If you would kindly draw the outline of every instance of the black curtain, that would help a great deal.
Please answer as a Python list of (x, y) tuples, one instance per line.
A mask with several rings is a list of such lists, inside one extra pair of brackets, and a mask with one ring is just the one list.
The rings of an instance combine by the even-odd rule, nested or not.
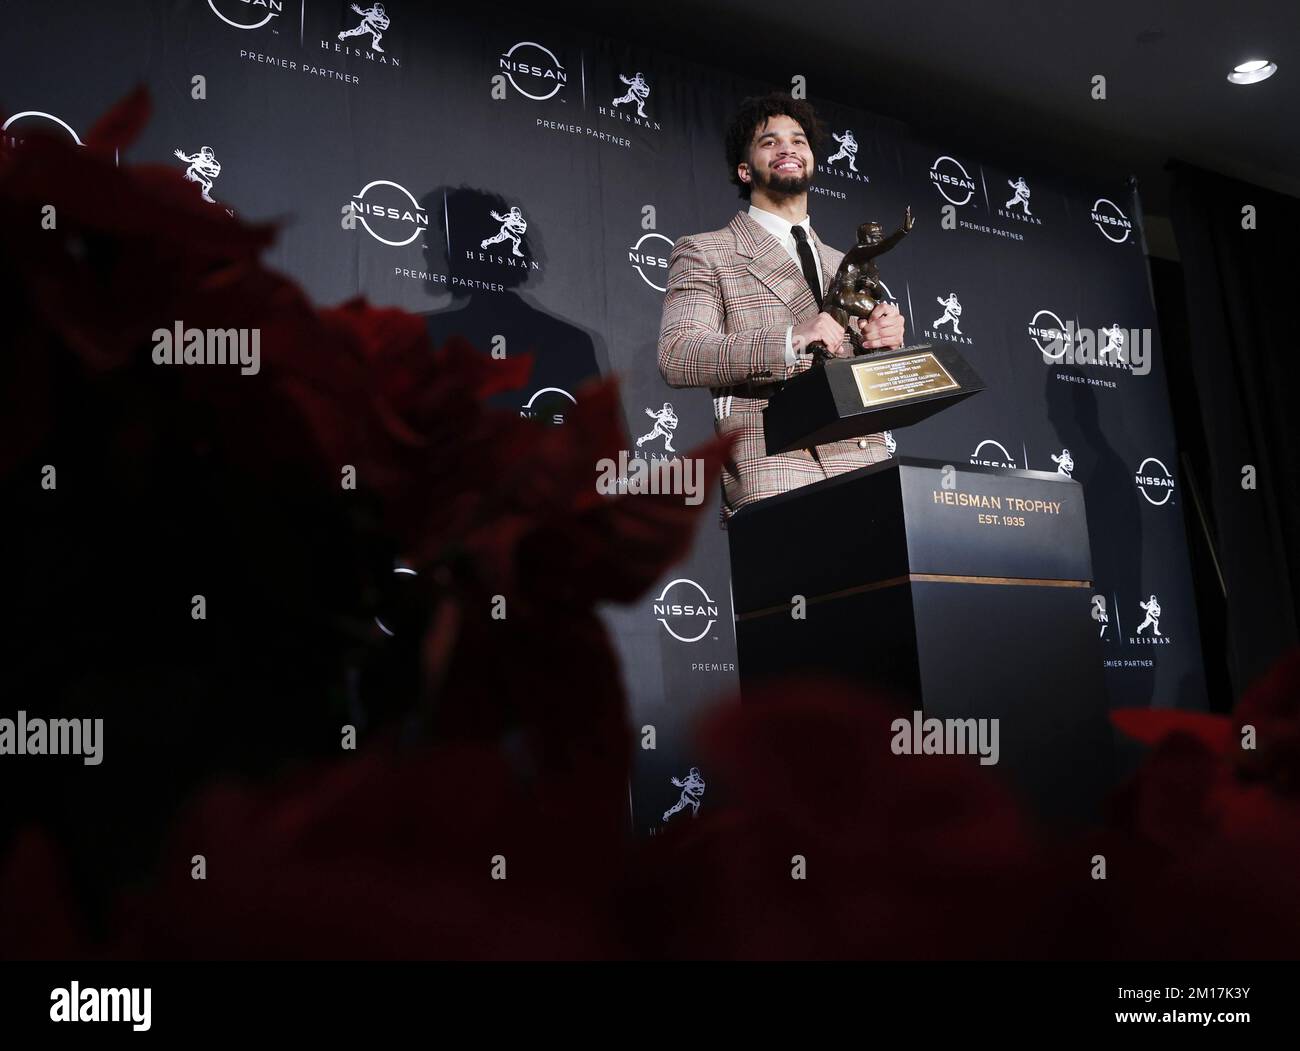
[[(1300, 227), (1300, 200), (1180, 163), (1171, 163), (1172, 217), (1183, 267), (1189, 327), (1188, 347), (1200, 405), (1208, 463), (1202, 494), (1227, 592), (1226, 649), (1234, 690), (1238, 694), (1296, 642), (1300, 588), (1300, 502), (1295, 485), (1300, 454), (1300, 305), (1294, 238)], [(1248, 466), (1255, 469), (1255, 489), (1244, 486)]]
[(1179, 456), (1178, 474), (1194, 591), (1209, 711), (1223, 714), (1234, 707), (1234, 688), (1226, 656), (1227, 602), (1207, 498), (1210, 458), (1189, 347), (1190, 328), (1187, 316), (1183, 267), (1179, 262), (1150, 255), (1149, 264)]

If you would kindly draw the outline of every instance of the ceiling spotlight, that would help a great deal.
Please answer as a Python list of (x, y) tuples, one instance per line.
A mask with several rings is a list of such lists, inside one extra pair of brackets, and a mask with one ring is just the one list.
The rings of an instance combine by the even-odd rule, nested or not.
[(1252, 84), (1265, 80), (1274, 74), (1277, 69), (1277, 64), (1266, 59), (1259, 59), (1244, 62), (1236, 66), (1226, 78), (1233, 84)]

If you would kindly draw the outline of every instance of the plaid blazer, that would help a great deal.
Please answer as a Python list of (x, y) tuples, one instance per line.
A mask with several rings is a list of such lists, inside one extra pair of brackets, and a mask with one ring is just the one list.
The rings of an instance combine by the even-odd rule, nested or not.
[[(722, 472), (724, 521), (748, 503), (881, 461), (889, 456), (884, 435), (874, 434), (771, 456), (766, 455), (762, 411), (776, 385), (811, 366), (811, 359), (801, 357), (792, 369), (785, 361), (785, 328), (816, 316), (819, 308), (799, 266), (767, 230), (741, 210), (724, 229), (679, 238), (672, 249), (658, 347), (658, 363), (665, 380), (672, 387), (710, 387), (714, 400), (717, 433), (736, 436), (731, 459)], [(814, 231), (811, 238), (819, 254), (824, 285), (828, 287), (844, 254), (822, 243)]]

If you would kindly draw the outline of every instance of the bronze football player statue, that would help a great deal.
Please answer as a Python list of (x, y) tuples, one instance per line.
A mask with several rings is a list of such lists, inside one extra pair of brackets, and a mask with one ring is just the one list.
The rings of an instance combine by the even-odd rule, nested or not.
[(873, 221), (861, 224), (858, 229), (858, 244), (844, 255), (824, 299), (822, 309), (848, 330), (857, 353), (863, 352), (860, 335), (851, 321), (853, 317), (868, 318), (878, 304), (888, 300), (888, 295), (881, 283), (876, 258), (896, 246), (912, 227), (914, 220), (909, 206), (905, 211), (903, 225), (889, 237), (884, 237), (882, 224)]

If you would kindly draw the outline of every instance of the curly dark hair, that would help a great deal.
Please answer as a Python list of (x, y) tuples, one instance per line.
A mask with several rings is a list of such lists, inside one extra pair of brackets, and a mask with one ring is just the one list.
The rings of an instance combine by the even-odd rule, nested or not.
[(756, 130), (772, 117), (782, 115), (790, 117), (799, 123), (808, 139), (810, 146), (816, 153), (824, 139), (825, 130), (810, 103), (784, 92), (772, 92), (766, 95), (746, 97), (742, 102), (726, 133), (725, 147), (730, 179), (739, 189), (739, 195), (747, 201), (751, 195), (751, 184), (744, 183), (737, 174), (737, 168), (740, 163), (747, 161), (749, 148)]

